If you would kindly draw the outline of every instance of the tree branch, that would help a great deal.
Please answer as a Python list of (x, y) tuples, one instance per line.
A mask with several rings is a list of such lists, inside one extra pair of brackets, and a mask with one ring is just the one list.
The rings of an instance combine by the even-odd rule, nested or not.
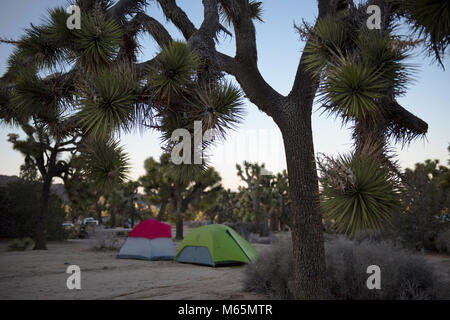
[(204, 19), (198, 31), (203, 36), (213, 39), (216, 35), (220, 28), (218, 9), (218, 0), (202, 0), (204, 8)]
[(145, 75), (146, 74), (148, 69), (154, 66), (156, 66), (158, 56), (144, 62), (138, 63), (137, 62), (135, 66), (138, 78), (142, 79)]
[[(317, 90), (319, 83), (319, 79), (314, 79), (310, 73), (306, 71), (304, 61), (305, 56), (302, 53), (298, 66), (293, 86), (288, 96), (292, 99), (296, 101), (300, 101), (305, 102), (304, 106), (311, 106)], [(319, 12), (317, 20), (326, 16), (330, 14), (334, 14), (338, 11), (344, 9), (349, 5), (349, 1), (345, 0), (318, 0), (318, 10)], [(307, 46), (309, 41), (306, 41), (305, 47)]]
[(137, 13), (129, 23), (132, 31), (136, 33), (140, 30), (146, 31), (153, 37), (160, 47), (167, 46), (173, 40), (169, 33), (166, 29), (160, 22), (144, 13)]
[[(391, 121), (398, 130), (403, 130), (409, 132), (410, 135), (414, 136), (425, 135), (428, 130), (428, 124), (424, 121), (408, 111), (404, 108), (396, 101), (393, 101), (382, 105), (386, 114), (386, 116), (389, 121)], [(395, 134), (395, 128), (394, 131)]]
[(137, 10), (145, 6), (147, 2), (146, 0), (119, 0), (116, 4), (109, 9), (106, 16), (114, 18), (118, 20), (123, 20), (127, 14), (131, 14), (139, 11)]
[(284, 97), (271, 87), (264, 79), (258, 70), (257, 61), (257, 52), (255, 30), (252, 20), (248, 3), (246, 0), (219, 0), (221, 4), (228, 12), (232, 20), (235, 32), (236, 40), (236, 57), (232, 60), (223, 55), (219, 55), (220, 61), (223, 65), (226, 72), (232, 74), (239, 83), (252, 103), (253, 103), (270, 116), (275, 119), (282, 112), (282, 108)]
[(190, 203), (199, 199), (199, 198), (203, 192), (202, 187), (196, 186), (192, 192), (184, 199), (182, 200), (181, 207), (181, 211), (184, 212), (186, 211)]
[(157, 0), (160, 5), (166, 18), (173, 22), (173, 23), (182, 33), (185, 39), (187, 40), (193, 35), (196, 30), (195, 26), (191, 22), (184, 11), (177, 5), (175, 0)]

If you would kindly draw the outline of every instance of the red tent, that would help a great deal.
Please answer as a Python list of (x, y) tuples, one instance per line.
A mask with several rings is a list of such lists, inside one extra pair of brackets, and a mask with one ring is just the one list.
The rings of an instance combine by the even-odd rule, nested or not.
[(137, 237), (146, 238), (151, 240), (157, 238), (172, 238), (171, 230), (171, 226), (169, 225), (153, 219), (147, 219), (138, 224), (128, 235), (128, 237)]

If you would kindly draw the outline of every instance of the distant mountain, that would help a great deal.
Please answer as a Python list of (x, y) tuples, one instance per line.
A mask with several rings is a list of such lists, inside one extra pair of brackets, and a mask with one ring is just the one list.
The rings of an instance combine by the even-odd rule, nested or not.
[[(61, 197), (64, 202), (68, 202), (68, 198), (64, 185), (60, 183), (55, 183), (57, 184), (52, 184), (51, 189), (52, 192), (60, 197)], [(15, 182), (20, 180), (21, 179), (17, 176), (13, 175), (14, 176), (0, 175), (0, 187), (3, 187), (12, 182)]]
[(7, 185), (8, 183), (17, 181), (18, 179), (19, 181), (19, 177), (14, 175), (15, 176), (0, 175), (0, 187), (3, 187)]

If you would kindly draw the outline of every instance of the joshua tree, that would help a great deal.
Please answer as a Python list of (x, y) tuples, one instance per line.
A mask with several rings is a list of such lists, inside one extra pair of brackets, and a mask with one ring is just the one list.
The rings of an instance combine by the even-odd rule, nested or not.
[(36, 232), (34, 250), (46, 250), (47, 224), (49, 209), (50, 190), (53, 178), (60, 176), (70, 168), (70, 163), (60, 159), (65, 155), (72, 155), (76, 153), (81, 142), (81, 133), (73, 118), (66, 116), (62, 113), (63, 107), (71, 97), (57, 89), (59, 85), (55, 77), (41, 78), (36, 74), (36, 70), (19, 68), (15, 74), (12, 85), (1, 84), (1, 101), (0, 118), (3, 122), (15, 125), (21, 128), (26, 135), (26, 139), (20, 140), (18, 134), (10, 134), (8, 140), (13, 144), (13, 148), (23, 154), (25, 158), (25, 163), (22, 169), (39, 171), (42, 181), (42, 202)]
[(176, 223), (176, 239), (183, 239), (183, 216), (190, 204), (194, 204), (200, 201), (201, 197), (206, 195), (210, 192), (213, 192), (214, 188), (219, 185), (221, 179), (218, 173), (211, 167), (205, 171), (193, 176), (191, 181), (175, 179), (174, 182), (171, 200), (172, 204), (175, 209), (177, 222)]
[[(286, 171), (281, 172), (276, 175), (267, 175), (263, 177), (260, 188), (259, 197), (265, 212), (265, 220), (270, 220), (270, 231), (278, 231), (285, 224), (290, 225), (288, 211), (287, 207), (289, 202), (288, 198), (289, 196), (289, 190)], [(266, 226), (267, 222), (265, 222)]]
[(230, 190), (225, 190), (220, 184), (219, 186), (212, 188), (208, 193), (203, 196), (195, 208), (203, 212), (208, 216), (211, 223), (215, 222), (217, 216), (217, 223), (221, 224), (225, 218), (230, 217), (233, 208), (230, 202)]
[(242, 168), (240, 164), (236, 164), (237, 173), (241, 180), (246, 183), (252, 200), (253, 214), (254, 214), (258, 232), (259, 232), (260, 236), (268, 236), (268, 230), (265, 226), (261, 221), (260, 204), (258, 197), (258, 189), (260, 185), (263, 176), (261, 171), (266, 169), (264, 164), (260, 165), (256, 163), (253, 164), (246, 161), (243, 164), (244, 168)]
[(91, 213), (97, 216), (97, 220), (101, 221), (101, 213), (103, 206), (101, 205), (102, 193), (95, 185), (93, 178), (87, 175), (87, 165), (83, 156), (79, 154), (75, 154), (69, 159), (70, 167), (59, 176), (63, 180), (65, 189), (70, 203), (70, 207), (72, 218), (89, 215)]
[(129, 187), (133, 188), (134, 184), (130, 181), (128, 186), (124, 185), (124, 181), (128, 180), (129, 164), (129, 160), (128, 156), (118, 142), (110, 139), (106, 140), (97, 140), (91, 141), (82, 156), (86, 163), (86, 174), (93, 182), (95, 186), (108, 202), (111, 227), (115, 227), (116, 223), (116, 210), (127, 205), (128, 199), (124, 200), (124, 193)]
[[(202, 130), (214, 129), (223, 134), (239, 119), (242, 96), (237, 88), (222, 81), (223, 72), (234, 76), (248, 99), (273, 119), (280, 129), (284, 140), (290, 189), (294, 259), (293, 270), (293, 291), (296, 298), (323, 298), (327, 296), (326, 273), (317, 176), (311, 127), (312, 106), (317, 91), (320, 87), (321, 72), (313, 72), (307, 65), (307, 49), (302, 54), (291, 92), (285, 96), (276, 91), (268, 84), (259, 71), (254, 21), (261, 20), (261, 2), (244, 0), (203, 0), (204, 20), (197, 29), (175, 0), (158, 0), (164, 14), (181, 32), (187, 44), (175, 43), (163, 25), (144, 12), (145, 0), (120, 0), (113, 4), (108, 1), (78, 0), (82, 15), (81, 30), (70, 30), (66, 28), (67, 15), (63, 9), (53, 10), (45, 25), (31, 28), (24, 37), (17, 42), (18, 49), (11, 59), (11, 64), (49, 66), (56, 62), (71, 63), (72, 69), (57, 76), (64, 84), (63, 88), (79, 97), (78, 117), (85, 131), (98, 135), (108, 135), (112, 131), (127, 130), (139, 125), (149, 126), (161, 130), (168, 148), (173, 147), (168, 140), (176, 128), (185, 128), (192, 132), (195, 119), (203, 122)], [(438, 52), (444, 51), (448, 43), (448, 18), (447, 2), (437, 7), (427, 0), (401, 1), (378, 0), (368, 2), (378, 4), (383, 10), (383, 30), (394, 24), (401, 15), (410, 18)], [(357, 77), (363, 77), (367, 86), (350, 90), (353, 95), (371, 94), (357, 104), (363, 108), (369, 106), (383, 111), (387, 132), (400, 132), (418, 135), (427, 132), (427, 125), (397, 103), (395, 93), (380, 88), (377, 83), (380, 77), (371, 67), (368, 72), (356, 72)], [(315, 32), (326, 19), (347, 16), (342, 23), (352, 19), (353, 2), (349, 0), (318, 0), (318, 19), (307, 33), (306, 49), (314, 46)], [(148, 32), (162, 48), (159, 54), (148, 61), (136, 63), (137, 36), (142, 32)], [(217, 34), (222, 31), (233, 35), (236, 42), (235, 58), (216, 51)], [(335, 83), (339, 83), (339, 77), (354, 73), (354, 61), (347, 56), (330, 74)], [(329, 107), (346, 111), (346, 103), (352, 96), (344, 97), (349, 91), (340, 93), (338, 88), (335, 96), (327, 96), (333, 104)], [(320, 42), (329, 54), (330, 42)], [(415, 11), (420, 4), (432, 10)], [(3, 80), (11, 79), (13, 75), (9, 70)], [(364, 28), (366, 21), (358, 20), (356, 24)], [(221, 25), (220, 14), (228, 25)], [(333, 90), (333, 83), (326, 82), (326, 86)], [(184, 168), (186, 175), (194, 166)], [(385, 89), (390, 85), (382, 81)], [(359, 124), (361, 119), (351, 119)], [(435, 20), (442, 13), (444, 18)], [(368, 104), (367, 99), (377, 102)], [(366, 14), (361, 7), (358, 12)]]
[(151, 157), (144, 161), (144, 166), (146, 173), (145, 175), (140, 177), (139, 180), (140, 184), (144, 187), (144, 191), (146, 192), (149, 202), (155, 204), (159, 204), (159, 210), (157, 216), (158, 221), (162, 221), (166, 219), (166, 212), (168, 205), (170, 201), (171, 191), (171, 186), (168, 181), (167, 167), (158, 162)]
[(161, 197), (168, 197), (161, 201), (169, 201), (176, 215), (176, 239), (183, 239), (183, 218), (184, 214), (191, 204), (198, 204), (202, 197), (210, 193), (215, 192), (215, 188), (219, 186), (221, 178), (217, 172), (211, 167), (203, 171), (194, 171), (192, 175), (184, 176), (178, 165), (177, 167), (170, 159), (170, 154), (165, 153), (161, 155), (159, 164), (151, 157), (146, 160), (145, 168), (148, 170), (146, 175), (140, 178), (140, 180), (147, 192), (152, 192), (156, 188), (162, 191)]

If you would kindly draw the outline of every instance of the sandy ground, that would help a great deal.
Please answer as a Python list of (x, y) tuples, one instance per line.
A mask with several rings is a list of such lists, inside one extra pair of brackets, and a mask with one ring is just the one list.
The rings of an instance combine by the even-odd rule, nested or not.
[[(245, 266), (239, 266), (215, 268), (179, 263), (171, 261), (146, 261), (123, 259), (116, 259), (117, 251), (96, 251), (91, 249), (90, 240), (79, 239), (60, 242), (49, 242), (47, 251), (32, 251), (12, 252), (6, 251), (7, 241), (0, 242), (0, 299), (187, 299), (265, 299), (265, 297), (243, 291), (242, 284)], [(426, 259), (431, 263), (450, 280), (450, 255), (427, 254)], [(65, 273), (68, 265), (78, 265), (81, 269), (81, 290), (67, 290), (66, 281), (69, 275)], [(258, 253), (268, 249), (271, 245), (257, 244), (253, 244)], [(180, 242), (175, 242), (177, 248)]]
[[(243, 273), (245, 266), (224, 267), (216, 268), (179, 263), (171, 261), (146, 261), (123, 259), (116, 259), (117, 251), (95, 251), (90, 248), (89, 240), (80, 239), (61, 242), (49, 242), (47, 251), (32, 251), (12, 252), (6, 251), (6, 242), (0, 242), (0, 299), (261, 299), (265, 297), (243, 292), (242, 287)], [(77, 265), (81, 268), (81, 290), (67, 290), (66, 281), (70, 274), (65, 274), (67, 267), (72, 264)], [(267, 245), (254, 244), (255, 248), (259, 251), (263, 250)]]
[(435, 267), (436, 270), (444, 277), (445, 277), (447, 282), (450, 282), (450, 255), (446, 255), (433, 253), (430, 253), (425, 255), (426, 260)]

